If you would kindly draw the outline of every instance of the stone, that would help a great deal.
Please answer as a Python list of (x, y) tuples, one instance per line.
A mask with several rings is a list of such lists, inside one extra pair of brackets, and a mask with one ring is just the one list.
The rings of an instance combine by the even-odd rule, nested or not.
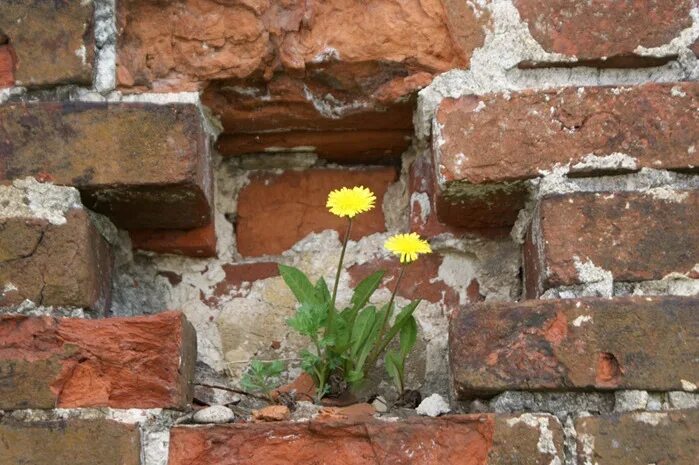
[(145, 229), (128, 231), (134, 249), (164, 254), (171, 254), (202, 258), (211, 258), (217, 255), (217, 241), (215, 225), (212, 214), (212, 220), (206, 225), (192, 229), (180, 230)]
[(97, 103), (75, 102), (65, 103), (33, 102), (0, 105), (0, 157), (4, 162), (0, 170), (0, 181), (33, 176), (62, 185), (74, 186), (80, 190), (83, 203), (89, 208), (107, 216), (120, 228), (129, 229), (154, 228), (183, 229), (201, 226), (210, 222), (212, 187), (208, 137), (204, 130), (199, 109), (191, 104)]
[(696, 382), (699, 359), (699, 318), (697, 298), (660, 296), (656, 297), (628, 297), (609, 299), (590, 298), (582, 299), (524, 301), (519, 303), (496, 302), (476, 304), (459, 309), (452, 315), (449, 331), (450, 366), (457, 395), (460, 399), (491, 395), (510, 390), (575, 391), (634, 389), (652, 391), (684, 390), (683, 383)]
[(278, 264), (275, 262), (255, 262), (251, 263), (226, 263), (221, 266), (224, 273), (224, 278), (214, 286), (213, 295), (202, 300), (209, 306), (214, 306), (224, 301), (230, 300), (239, 297), (244, 297), (248, 296), (253, 283), (257, 281), (279, 276)]
[(0, 45), (0, 89), (13, 86), (14, 84), (14, 56), (11, 47), (8, 45)]
[(319, 421), (329, 422), (344, 421), (359, 422), (371, 420), (377, 412), (373, 406), (373, 405), (366, 403), (355, 403), (350, 405), (339, 407), (323, 407), (316, 418)]
[(607, 87), (566, 88), (483, 95), (443, 100), (436, 113), (436, 133), (432, 139), (437, 176), (437, 215), (442, 222), (471, 229), (512, 226), (530, 193), (526, 182), (563, 165), (574, 175), (607, 174), (621, 174), (647, 167), (672, 170), (692, 170), (699, 165), (699, 150), (695, 150), (696, 135), (699, 130), (699, 85), (692, 83), (648, 84), (621, 88)]
[(434, 417), (451, 412), (449, 404), (445, 401), (443, 397), (435, 393), (424, 399), (416, 409), (416, 413), (419, 415)]
[(0, 376), (5, 380), (0, 386), (0, 409), (37, 409), (95, 407), (128, 408), (162, 408), (183, 409), (191, 402), (193, 373), (196, 356), (196, 334), (181, 312), (165, 312), (151, 316), (92, 320), (11, 315), (0, 316)]
[(257, 410), (252, 410), (252, 416), (254, 421), (265, 422), (273, 422), (289, 420), (291, 415), (291, 413), (288, 407), (284, 405), (270, 405)]
[(699, 394), (680, 391), (673, 391), (668, 393), (668, 398), (670, 406), (675, 409), (694, 409), (699, 408)]
[(524, 251), (524, 268), (526, 293), (529, 298), (538, 297), (551, 288), (585, 283), (585, 267), (593, 266), (611, 274), (614, 282), (636, 282), (661, 279), (672, 273), (689, 275), (699, 261), (699, 242), (693, 239), (699, 235), (699, 190), (671, 190), (656, 188), (645, 192), (577, 193), (550, 196), (542, 199), (535, 214)]
[(353, 223), (351, 239), (357, 240), (364, 236), (386, 230), (382, 202), (388, 188), (396, 179), (396, 172), (392, 167), (356, 170), (318, 169), (303, 171), (286, 171), (279, 175), (261, 174), (252, 176), (251, 182), (239, 193), (236, 230), (238, 251), (245, 257), (280, 254), (311, 233), (333, 228), (343, 238), (347, 228), (347, 219), (333, 216), (325, 206), (329, 192), (340, 187), (362, 185), (372, 190), (377, 199), (373, 210), (356, 217)]
[(217, 424), (228, 423), (234, 420), (235, 416), (233, 411), (229, 408), (223, 405), (214, 405), (212, 406), (206, 407), (195, 412), (193, 416), (193, 422), (201, 424)]
[[(29, 3), (18, 1), (9, 1), (0, 3), (0, 50), (4, 45), (2, 41), (3, 33), (11, 47), (14, 64), (14, 79), (17, 85), (33, 88), (70, 84), (90, 86), (92, 81), (94, 54), (94, 39), (93, 22), (94, 10), (93, 3), (79, 0), (66, 0), (59, 2), (45, 2)], [(2, 74), (0, 64), (0, 82)]]
[(424, 465), (437, 463), (447, 465), (547, 465), (563, 462), (562, 428), (555, 418), (547, 415), (511, 416), (483, 415), (459, 415), (436, 418), (414, 417), (393, 422), (379, 420), (322, 422), (312, 421), (293, 423), (261, 423), (195, 427), (178, 426), (172, 429), (169, 453), (169, 465), (202, 465), (212, 463), (223, 465), (249, 465), (267, 463), (282, 465), (304, 463), (322, 463), (328, 465), (362, 465), (399, 464)]
[(140, 433), (137, 426), (104, 419), (87, 420), (75, 419), (55, 420), (35, 422), (21, 422), (9, 419), (5, 419), (0, 422), (0, 457), (0, 463), (10, 465), (18, 464), (47, 465), (69, 464), (74, 465), (141, 465), (141, 448)]
[(380, 396), (378, 396), (372, 401), (371, 405), (377, 413), (384, 413), (388, 412), (389, 408), (387, 403), (384, 397)]
[(578, 418), (575, 422), (575, 429), (577, 433), (577, 463), (595, 463), (601, 465), (671, 464), (676, 465), (694, 465), (699, 454), (699, 410), (666, 412), (639, 412), (607, 416)]
[(279, 387), (269, 392), (272, 399), (277, 400), (281, 394), (289, 394), (293, 396), (294, 401), (303, 401), (314, 402), (317, 391), (317, 388), (314, 380), (312, 376), (305, 372), (303, 372), (290, 383)]
[[(591, 3), (571, 2), (564, 0), (514, 0), (514, 4), (535, 40), (548, 52), (562, 54), (576, 59), (579, 65), (602, 67), (618, 67), (655, 66), (662, 63), (652, 57), (644, 57), (638, 53), (638, 48), (653, 48), (668, 44), (686, 28), (692, 25), (690, 13), (695, 4), (690, 0), (643, 0), (639, 2), (611, 2)], [(666, 54), (668, 61), (675, 56)]]
[[(111, 291), (112, 257), (109, 245), (99, 231), (90, 214), (78, 203), (77, 192), (71, 193), (72, 189), (57, 187), (28, 181), (11, 186), (0, 186), (0, 199), (3, 204), (0, 210), (0, 308), (15, 309), (29, 300), (34, 306), (80, 308), (90, 310), (97, 314), (106, 314), (110, 307)], [(56, 196), (52, 205), (50, 196)]]
[[(224, 154), (263, 150), (282, 151), (309, 139), (322, 156), (335, 160), (365, 161), (389, 156), (395, 159), (408, 144), (404, 137), (412, 133), (412, 110), (416, 91), (429, 84), (434, 76), (451, 69), (468, 67), (472, 52), (482, 45), (489, 16), (484, 7), (451, 1), (423, 0), (377, 2), (370, 10), (360, 3), (343, 0), (320, 2), (257, 2), (253, 5), (202, 0), (171, 0), (167, 2), (127, 0), (118, 3), (119, 46), (117, 75), (120, 87), (126, 91), (141, 90), (167, 91), (204, 89), (203, 101), (222, 120), (224, 131), (221, 147)], [(400, 121), (398, 128), (389, 120)]]
[(615, 406), (614, 408), (615, 412), (627, 412), (645, 410), (649, 399), (649, 395), (647, 391), (633, 390), (615, 391)]

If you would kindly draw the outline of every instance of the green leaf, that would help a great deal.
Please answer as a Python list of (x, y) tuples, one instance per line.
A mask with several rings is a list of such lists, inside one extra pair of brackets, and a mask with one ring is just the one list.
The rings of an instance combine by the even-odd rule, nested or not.
[(351, 352), (354, 359), (360, 351), (360, 349), (367, 339), (376, 323), (376, 317), (377, 313), (375, 307), (371, 306), (361, 311), (358, 315), (355, 321), (354, 327), (352, 333)]
[(356, 288), (351, 299), (351, 302), (353, 309), (357, 310), (363, 307), (369, 300), (380, 284), (385, 273), (382, 269), (370, 275), (359, 283)]
[(315, 295), (318, 302), (330, 305), (332, 298), (327, 285), (327, 284), (322, 276), (317, 282), (315, 286)]
[(396, 336), (407, 319), (411, 317), (416, 308), (419, 304), (421, 300), (417, 300), (411, 302), (402, 309), (397, 316), (393, 325), (386, 334), (383, 340), (379, 342), (379, 348), (377, 353), (373, 357), (378, 358), (383, 351), (394, 338)]
[(304, 273), (295, 267), (279, 264), (278, 266), (280, 274), (289, 288), (295, 296), (299, 303), (304, 304), (314, 304), (319, 302), (316, 296), (316, 290)]
[(386, 370), (389, 376), (390, 376), (399, 392), (401, 394), (403, 390), (402, 381), (403, 377), (402, 373), (403, 369), (403, 361), (398, 354), (392, 351), (388, 351), (385, 356), (384, 361)]
[(315, 304), (302, 304), (296, 311), (295, 315), (291, 318), (287, 319), (287, 324), (301, 334), (309, 337), (314, 340), (321, 328), (326, 317), (325, 307), (323, 305)]
[(399, 338), (401, 359), (405, 360), (407, 356), (414, 346), (417, 339), (417, 323), (412, 313), (409, 317), (405, 318), (400, 330)]

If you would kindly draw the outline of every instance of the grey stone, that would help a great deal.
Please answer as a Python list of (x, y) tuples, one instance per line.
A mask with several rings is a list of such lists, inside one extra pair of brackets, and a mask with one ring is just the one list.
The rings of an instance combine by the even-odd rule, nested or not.
[(438, 394), (434, 394), (422, 400), (416, 411), (417, 414), (425, 416), (436, 417), (442, 414), (450, 413), (451, 409), (448, 403), (444, 399), (443, 397)]
[(615, 405), (614, 410), (617, 412), (628, 412), (642, 410), (646, 409), (646, 406), (648, 402), (649, 396), (648, 392), (640, 390), (624, 390), (615, 392)]
[(195, 423), (206, 424), (210, 423), (219, 424), (231, 422), (235, 416), (233, 411), (228, 407), (221, 405), (217, 405), (213, 406), (207, 407), (196, 412), (193, 416), (193, 420)]

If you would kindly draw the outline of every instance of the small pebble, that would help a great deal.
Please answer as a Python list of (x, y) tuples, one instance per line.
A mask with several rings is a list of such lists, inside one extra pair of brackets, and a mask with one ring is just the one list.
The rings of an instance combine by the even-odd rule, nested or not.
[(440, 395), (435, 393), (424, 399), (416, 409), (416, 413), (419, 415), (434, 417), (450, 412), (450, 408), (447, 402)]
[(384, 397), (380, 396), (377, 396), (371, 404), (378, 413), (386, 413), (388, 410), (388, 406), (386, 401)]
[(233, 411), (228, 407), (221, 405), (216, 405), (204, 408), (194, 413), (193, 418), (193, 422), (201, 424), (219, 424), (231, 422), (235, 416)]

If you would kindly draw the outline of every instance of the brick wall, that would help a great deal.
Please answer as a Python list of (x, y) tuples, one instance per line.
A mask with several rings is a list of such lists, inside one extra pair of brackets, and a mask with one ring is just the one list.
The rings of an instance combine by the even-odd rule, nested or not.
[[(572, 2), (555, 0), (243, 2), (204, 0), (109, 0), (46, 2), (0, 2), (0, 464), (149, 465), (343, 463), (615, 465), (656, 464), (694, 465), (699, 454), (699, 61), (699, 4), (694, 0)], [(334, 275), (343, 225), (324, 208), (328, 190), (361, 183), (377, 194), (377, 208), (356, 221), (337, 298), (349, 302), (352, 286), (379, 267), (395, 269), (396, 261), (381, 249), (387, 236), (414, 230), (429, 240), (435, 253), (409, 267), (397, 300), (423, 299), (416, 313), (420, 335), (407, 369), (407, 387), (447, 398), (453, 415), (434, 419), (421, 417), (329, 421), (321, 415), (311, 421), (255, 424), (244, 421), (255, 401), (238, 392), (241, 375), (251, 359), (286, 359), (285, 381), (299, 375), (298, 355), (307, 342), (284, 326), (295, 305), (276, 268), (279, 262), (300, 267), (314, 278)], [(216, 404), (236, 405), (236, 424), (193, 426), (193, 411)], [(398, 395), (378, 371), (373, 392), (392, 400)], [(375, 298), (387, 301), (396, 274), (391, 271)]]

